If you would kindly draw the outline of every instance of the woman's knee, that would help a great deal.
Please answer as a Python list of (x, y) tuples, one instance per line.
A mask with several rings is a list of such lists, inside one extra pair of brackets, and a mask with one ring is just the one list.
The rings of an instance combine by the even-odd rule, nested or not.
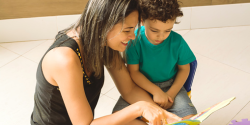
[(182, 118), (184, 119), (189, 119), (195, 115), (193, 114), (189, 115), (186, 116)]
[(136, 119), (126, 124), (127, 125), (146, 125), (148, 124), (143, 121)]

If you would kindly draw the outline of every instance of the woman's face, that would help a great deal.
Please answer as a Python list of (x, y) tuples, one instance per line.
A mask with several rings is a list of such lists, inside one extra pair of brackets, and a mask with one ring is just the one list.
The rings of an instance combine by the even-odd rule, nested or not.
[(127, 45), (129, 40), (134, 39), (135, 39), (135, 35), (134, 33), (135, 27), (138, 23), (138, 11), (134, 11), (128, 15), (125, 19), (124, 23), (122, 22), (120, 22), (115, 25), (114, 26), (107, 35), (107, 42), (108, 46), (114, 50), (120, 51), (121, 52), (125, 51)]

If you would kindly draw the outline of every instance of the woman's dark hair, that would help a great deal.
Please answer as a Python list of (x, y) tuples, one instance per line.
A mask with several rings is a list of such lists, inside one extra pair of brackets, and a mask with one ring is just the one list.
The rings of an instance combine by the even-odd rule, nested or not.
[[(173, 20), (174, 20), (178, 17), (184, 16), (183, 15), (183, 14), (179, 7), (180, 7), (178, 1), (176, 0), (140, 0), (140, 4), (142, 13), (142, 20), (145, 21), (146, 19), (155, 20), (159, 20), (165, 23), (168, 19)], [(177, 21), (176, 23), (178, 23)]]
[[(89, 0), (79, 20), (75, 24), (68, 28), (60, 32), (65, 34), (68, 30), (74, 29), (76, 30), (80, 28), (79, 39), (82, 47), (83, 52), (82, 56), (84, 60), (86, 71), (94, 72), (95, 77), (101, 77), (104, 64), (108, 68), (116, 66), (116, 60), (122, 61), (121, 55), (119, 51), (115, 51), (107, 46), (107, 39), (106, 39), (108, 32), (112, 29), (114, 25), (120, 22), (124, 23), (125, 17), (127, 17), (131, 12), (135, 11), (139, 11), (139, 19), (140, 21), (139, 2), (136, 0)], [(121, 68), (121, 62), (117, 65)], [(140, 27), (140, 23), (138, 23), (138, 27)]]

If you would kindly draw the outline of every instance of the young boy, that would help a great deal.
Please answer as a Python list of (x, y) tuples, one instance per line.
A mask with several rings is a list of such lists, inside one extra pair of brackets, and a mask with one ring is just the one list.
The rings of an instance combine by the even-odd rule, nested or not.
[[(197, 112), (195, 107), (194, 107), (183, 86), (189, 74), (190, 70), (189, 63), (193, 62), (196, 58), (185, 41), (182, 36), (172, 30), (173, 26), (176, 22), (177, 17), (184, 16), (179, 7), (177, 0), (141, 0), (142, 20), (142, 25), (140, 32), (139, 37), (137, 41), (133, 41), (131, 45), (127, 48), (126, 53), (127, 66), (130, 73), (131, 77), (136, 84), (151, 94), (154, 102), (163, 108), (185, 119), (187, 119), (198, 113)], [(126, 106), (127, 102), (120, 98), (115, 106), (114, 111), (120, 110)]]

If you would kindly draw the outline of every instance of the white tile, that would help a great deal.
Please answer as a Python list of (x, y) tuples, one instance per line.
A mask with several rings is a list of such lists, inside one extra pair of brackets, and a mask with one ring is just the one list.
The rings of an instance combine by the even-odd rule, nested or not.
[(104, 116), (112, 114), (112, 111), (116, 103), (116, 101), (104, 95), (103, 96), (99, 98), (99, 100), (95, 109), (95, 114), (94, 118), (98, 118)]
[(20, 55), (21, 55), (27, 52), (40, 44), (46, 40), (41, 40), (39, 41), (34, 41), (24, 42), (20, 42), (4, 43), (0, 43), (0, 45)]
[(48, 39), (53, 39), (55, 36), (57, 32), (56, 21), (56, 16), (52, 17), (44, 17), (26, 18), (16, 19), (0, 20), (0, 32), (1, 36), (0, 38), (0, 42), (4, 42), (23, 41), (41, 40)]
[(67, 28), (73, 24), (77, 22), (81, 15), (79, 14), (75, 15), (69, 15), (61, 16), (57, 16), (57, 23), (58, 31), (62, 30), (66, 28)]
[[(203, 121), (201, 125), (228, 125), (228, 124), (238, 112), (242, 108), (243, 108), (246, 103), (246, 101), (245, 101), (247, 97), (238, 97), (237, 99), (232, 101), (228, 106), (224, 107), (221, 109), (220, 109), (212, 114), (204, 121)], [(219, 102), (225, 100), (229, 98), (231, 97), (229, 97), (227, 98), (221, 98), (220, 101), (216, 101)], [(217, 103), (212, 104), (214, 105)]]
[(2, 125), (6, 125), (25, 124), (29, 124), (29, 119), (31, 115), (33, 109), (34, 101), (34, 93), (36, 81), (36, 72), (37, 64), (29, 60), (22, 57), (20, 57), (15, 60), (9, 63), (0, 69), (0, 79), (1, 83), (0, 92), (0, 111), (1, 109), (0, 116), (1, 117), (0, 124)]
[(250, 73), (250, 48), (249, 50), (250, 44), (249, 40), (250, 38), (250, 26), (243, 26), (239, 27), (234, 27), (220, 28), (206, 29), (202, 29), (190, 30), (186, 35), (185, 33), (184, 38), (187, 42), (192, 50), (197, 53), (207, 57), (221, 62), (234, 67), (242, 70), (246, 72)]
[[(12, 61), (6, 65), (0, 68), (0, 73), (1, 82), (10, 81), (19, 79), (23, 79), (24, 80), (31, 77), (34, 78), (35, 78), (36, 68), (38, 64), (35, 63), (23, 57), (18, 57), (18, 58), (13, 61)], [(1, 89), (4, 89), (4, 87), (1, 87)], [(29, 72), (32, 71), (31, 73)], [(17, 84), (19, 83), (14, 83)], [(10, 85), (11, 86), (14, 84)]]
[(174, 31), (180, 34), (182, 36), (183, 36), (189, 32), (191, 30), (176, 30), (178, 31)]
[(19, 55), (10, 51), (11, 50), (8, 50), (0, 46), (0, 67), (1, 67), (13, 60), (16, 59)]
[(181, 22), (178, 24), (174, 24), (173, 30), (190, 30), (191, 28), (191, 9), (193, 8), (189, 7), (185, 7), (181, 8), (181, 9), (183, 13), (183, 17), (179, 17), (177, 18), (177, 22)]
[(114, 87), (114, 88), (110, 90), (110, 91), (105, 94), (107, 96), (115, 100), (118, 100), (121, 95), (117, 88), (118, 87)]
[(105, 94), (113, 88), (115, 87), (115, 82), (114, 84), (113, 80), (110, 75), (105, 66), (104, 71), (105, 79), (103, 87), (101, 91), (102, 94)]
[[(250, 81), (250, 74), (242, 71), (238, 69), (224, 64), (208, 58), (196, 53), (195, 54), (197, 58), (198, 64), (198, 65), (193, 84), (192, 89), (194, 92), (192, 95), (199, 97), (199, 94), (195, 94), (200, 92), (204, 92), (203, 96), (204, 95), (209, 96), (212, 94), (208, 92), (207, 93), (203, 91), (209, 91), (212, 89), (217, 91), (218, 88), (218, 95), (219, 94), (224, 91), (228, 91), (232, 89), (235, 91), (230, 93), (231, 94), (235, 94), (233, 93), (237, 92), (242, 89), (245, 89), (244, 86), (246, 87), (249, 86), (248, 81), (249, 79)], [(230, 87), (230, 86), (235, 86), (231, 88)], [(223, 89), (219, 88), (222, 87)]]
[[(248, 119), (249, 122), (250, 120), (250, 102), (248, 102), (248, 104), (243, 108), (239, 111), (239, 113), (231, 120), (235, 120), (241, 122), (243, 118), (244, 119)], [(231, 121), (230, 122), (231, 124)]]
[(198, 65), (193, 84), (192, 89), (192, 101), (196, 107), (199, 113), (200, 112), (218, 103), (231, 97), (235, 96), (236, 98), (231, 104), (217, 111), (207, 118), (201, 125), (226, 125), (250, 100), (250, 91), (248, 91), (249, 87), (250, 74), (235, 68), (216, 61), (203, 56), (199, 54), (195, 53), (198, 61)]
[(249, 18), (250, 13), (249, 8), (250, 8), (250, 4), (248, 3), (246, 4), (234, 4), (220, 5), (208, 6), (204, 6), (192, 7), (191, 25), (191, 29), (203, 28), (222, 27), (239, 26), (246, 25), (250, 25), (250, 16)]
[[(228, 54), (223, 60), (224, 63), (232, 66), (242, 70), (243, 71), (250, 73), (250, 55), (249, 57), (250, 53), (250, 45), (240, 48), (235, 48), (233, 52), (233, 50), (228, 53)], [(234, 53), (234, 51), (237, 51), (237, 53)], [(229, 56), (230, 55), (232, 56)]]
[(36, 47), (31, 50), (23, 55), (25, 57), (37, 63), (39, 63), (40, 60), (45, 53), (47, 51), (54, 41), (55, 40), (47, 40), (43, 42), (43, 43)]

